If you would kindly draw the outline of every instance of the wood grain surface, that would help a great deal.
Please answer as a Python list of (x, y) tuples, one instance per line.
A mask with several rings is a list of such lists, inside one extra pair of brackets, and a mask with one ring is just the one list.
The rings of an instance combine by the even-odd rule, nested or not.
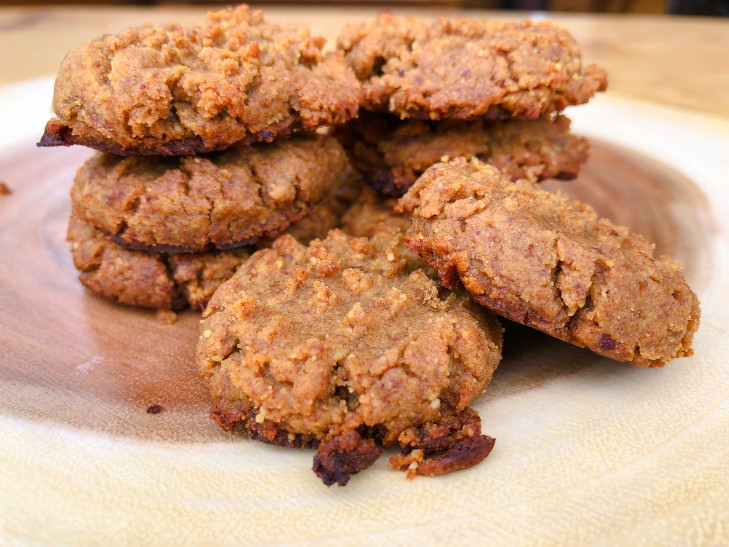
[[(174, 442), (228, 439), (207, 419), (208, 399), (193, 363), (200, 313), (190, 311), (182, 314), (174, 325), (159, 325), (154, 312), (108, 303), (80, 286), (64, 237), (70, 209), (68, 193), (76, 168), (91, 154), (85, 148), (40, 149), (27, 145), (0, 162), (0, 172), (14, 192), (0, 201), (0, 252), (6, 266), (0, 272), (0, 293), (7, 304), (0, 312), (0, 344), (7, 349), (0, 375), (4, 393), (0, 400), (0, 412), (28, 419), (55, 421), (61, 428), (72, 427), (110, 434)], [(592, 157), (577, 181), (552, 181), (546, 185), (594, 205), (601, 214), (630, 227), (656, 243), (658, 254), (668, 254), (686, 263), (685, 274), (696, 291), (706, 283), (701, 273), (713, 270), (706, 223), (706, 201), (697, 187), (678, 173), (626, 150), (598, 142), (592, 145)], [(589, 352), (519, 329), (518, 333), (528, 335), (530, 360), (546, 355), (573, 363), (578, 370), (597, 359)], [(164, 411), (149, 415), (145, 409), (157, 403)], [(555, 374), (564, 375), (566, 370), (552, 369)], [(490, 390), (498, 393), (499, 381)], [(511, 366), (508, 357), (501, 368)]]
[[(445, 477), (410, 481), (386, 467), (386, 457), (341, 489), (326, 489), (310, 471), (312, 452), (281, 449), (224, 434), (207, 416), (209, 400), (192, 362), (200, 315), (189, 310), (172, 325), (159, 325), (153, 312), (108, 303), (80, 287), (64, 237), (70, 206), (68, 192), (74, 172), (91, 152), (80, 147), (40, 150), (29, 142), (0, 155), (0, 177), (13, 191), (0, 199), (0, 408), (0, 530), (9, 538), (54, 541), (160, 544), (291, 541), (300, 540), (353, 545), (377, 540), (404, 541), (413, 526), (441, 540), (478, 541), (488, 528), (497, 542), (540, 542), (545, 544), (642, 538), (655, 545), (696, 534), (697, 544), (720, 544), (729, 538), (723, 524), (729, 514), (726, 444), (715, 442), (729, 435), (726, 331), (721, 317), (728, 302), (727, 258), (716, 251), (726, 245), (727, 227), (716, 214), (727, 209), (726, 191), (706, 197), (720, 176), (714, 168), (696, 177), (622, 143), (594, 137), (590, 159), (577, 181), (549, 181), (545, 185), (593, 204), (602, 214), (641, 233), (656, 243), (657, 251), (683, 260), (687, 278), (702, 300), (703, 316), (694, 357), (675, 360), (662, 369), (644, 370), (605, 359), (506, 321), (504, 358), (489, 388), (475, 402), (486, 432), (498, 438), (495, 450), (481, 466)], [(617, 108), (610, 104), (594, 119), (575, 124), (599, 135)], [(227, 519), (238, 519), (247, 529), (241, 536)], [(635, 135), (653, 125), (635, 119)], [(146, 412), (150, 404), (162, 407), (157, 415)], [(699, 138), (694, 145), (712, 152)], [(703, 163), (693, 150), (693, 165)]]
[[(655, 241), (658, 251), (683, 260), (687, 279), (702, 300), (702, 316), (693, 357), (675, 360), (661, 369), (646, 370), (601, 358), (515, 324), (506, 323), (504, 359), (487, 390), (475, 402), (486, 432), (497, 439), (495, 450), (480, 466), (443, 477), (409, 480), (387, 468), (385, 456), (343, 488), (325, 488), (311, 471), (312, 452), (273, 447), (226, 435), (208, 417), (208, 397), (192, 363), (199, 314), (186, 311), (174, 325), (160, 325), (152, 312), (111, 304), (89, 293), (79, 284), (64, 235), (70, 207), (68, 192), (74, 172), (91, 152), (82, 148), (36, 150), (31, 139), (40, 132), (50, 104), (48, 82), (17, 82), (55, 72), (65, 51), (88, 38), (148, 20), (190, 22), (199, 18), (202, 8), (113, 9), (109, 8), (0, 8), (0, 83), (18, 83), (0, 91), (0, 178), (13, 192), (0, 198), (0, 543), (146, 545), (301, 543), (335, 545), (435, 543), (713, 545), (729, 545), (729, 333), (725, 317), (729, 302), (729, 107), (729, 22), (694, 18), (589, 16), (557, 17), (580, 41), (587, 61), (601, 63), (611, 74), (608, 94), (569, 113), (575, 129), (593, 140), (591, 158), (579, 180), (544, 183), (593, 205), (601, 213)], [(308, 25), (331, 40), (344, 22), (372, 18), (375, 9), (267, 8), (272, 19)], [(146, 413), (149, 405), (160, 405), (159, 414)]]

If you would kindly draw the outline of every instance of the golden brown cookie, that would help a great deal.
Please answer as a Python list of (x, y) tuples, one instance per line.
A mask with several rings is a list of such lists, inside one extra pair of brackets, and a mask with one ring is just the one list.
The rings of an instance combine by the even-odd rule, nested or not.
[(114, 241), (131, 249), (167, 252), (200, 252), (214, 248), (225, 249), (253, 244), (264, 235), (275, 236), (308, 214), (312, 206), (323, 200), (333, 188), (351, 184), (353, 172), (344, 150), (333, 137), (314, 135), (278, 140), (273, 143), (236, 148), (204, 156), (166, 157), (135, 156), (123, 157), (111, 154), (97, 154), (85, 163), (77, 173), (71, 192), (74, 213), (112, 236)]
[(515, 180), (522, 179), (535, 182), (550, 178), (570, 179), (575, 177), (587, 158), (588, 143), (586, 139), (569, 133), (570, 120), (563, 116), (558, 116), (553, 120), (544, 117), (534, 121), (512, 120), (497, 122), (447, 120), (438, 122), (415, 120), (401, 121), (391, 115), (362, 112), (359, 118), (350, 122), (335, 133), (350, 154), (353, 164), (373, 187), (388, 195), (401, 196), (427, 168), (445, 157), (476, 157), (500, 170), (503, 176)]
[[(496, 319), (465, 296), (440, 296), (436, 284), (419, 269), (411, 270), (399, 250), (401, 240), (385, 233), (369, 238), (354, 238), (334, 229), (325, 240), (315, 240), (305, 247), (287, 235), (278, 239), (270, 250), (257, 251), (232, 278), (218, 289), (204, 313), (196, 360), (201, 373), (210, 386), (214, 404), (212, 417), (228, 430), (244, 429), (254, 438), (271, 443), (293, 446), (319, 446), (314, 469), (326, 484), (345, 484), (350, 475), (373, 462), (384, 447), (399, 441), (399, 436), (407, 429), (461, 413), (489, 382), (501, 355), (501, 329)], [(480, 458), (461, 458), (459, 462), (484, 459), (490, 449), (485, 439), (476, 450)]]
[(578, 47), (569, 33), (550, 22), (502, 22), (442, 17), (432, 23), (415, 19), (399, 19), (383, 13), (374, 22), (346, 26), (338, 41), (338, 48), (343, 51), (347, 62), (364, 85), (365, 97), (363, 108), (370, 110), (390, 112), (402, 118), (437, 119), (467, 119), (478, 117), (491, 120), (509, 118), (535, 119), (547, 114), (563, 110), (566, 106), (585, 103), (597, 92), (606, 89), (607, 79), (604, 70), (592, 64), (583, 69)]
[(153, 253), (129, 250), (114, 243), (103, 232), (72, 215), (69, 224), (67, 239), (72, 243), (72, 253), (75, 266), (80, 272), (79, 279), (84, 286), (106, 299), (129, 305), (169, 310), (178, 310), (190, 307), (199, 309), (203, 308), (217, 287), (233, 275), (236, 270), (250, 255), (245, 249), (183, 254)]
[(566, 196), (542, 191), (530, 183), (505, 181), (496, 169), (475, 159), (470, 161), (460, 158), (449, 162), (436, 164), (425, 172), (398, 203), (398, 209), (412, 212), (413, 223), (407, 235), (408, 244), (436, 269), (446, 287), (453, 288), (463, 285), (478, 302), (503, 316), (579, 346), (584, 346), (604, 356), (642, 366), (660, 366), (672, 358), (692, 354), (692, 339), (699, 323), (699, 301), (682, 276), (679, 264), (666, 257), (653, 258), (653, 246), (640, 236), (597, 216), (589, 206), (569, 201)]
[[(72, 252), (76, 268), (81, 271), (79, 278), (83, 285), (105, 298), (125, 304), (160, 309), (203, 308), (219, 285), (231, 277), (235, 271), (249, 256), (254, 249), (245, 248), (197, 253), (161, 253), (129, 250), (113, 242), (105, 233), (73, 215), (69, 223), (68, 240), (72, 242)], [(313, 239), (323, 237), (340, 222), (343, 213), (354, 198), (353, 192), (359, 187), (334, 188), (323, 201), (313, 207), (311, 214), (298, 223), (290, 226), (285, 232), (305, 244)], [(257, 243), (257, 248), (268, 248), (274, 240), (262, 237)]]
[(242, 6), (208, 14), (203, 26), (141, 26), (86, 42), (67, 54), (59, 70), (54, 90), (53, 107), (57, 117), (49, 121), (39, 145), (48, 146), (79, 144), (118, 154), (191, 155), (226, 148), (235, 143), (269, 142), (277, 135), (300, 129), (310, 131), (324, 125), (341, 123), (356, 115), (361, 99), (360, 84), (337, 53), (321, 54), (325, 39), (311, 36), (309, 30), (291, 28), (265, 21), (261, 11)]

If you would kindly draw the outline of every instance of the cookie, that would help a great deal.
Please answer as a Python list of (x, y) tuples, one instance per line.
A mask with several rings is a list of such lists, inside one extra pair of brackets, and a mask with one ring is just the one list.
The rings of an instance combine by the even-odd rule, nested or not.
[[(397, 201), (392, 198), (386, 200), (370, 187), (364, 187), (355, 201), (342, 216), (340, 221), (341, 229), (348, 234), (357, 237), (365, 237), (370, 238), (379, 233), (385, 233), (394, 234), (398, 232), (405, 234), (410, 226), (411, 220), (409, 215), (395, 212), (394, 207)], [(402, 247), (401, 252), (409, 252), (408, 248)]]
[[(104, 232), (73, 215), (69, 223), (68, 240), (72, 242), (72, 253), (75, 265), (81, 272), (79, 278), (84, 286), (103, 297), (119, 303), (150, 308), (179, 310), (185, 308), (202, 309), (220, 284), (227, 280), (255, 249), (245, 248), (197, 253), (159, 253), (129, 250), (115, 243)], [(340, 222), (343, 213), (355, 198), (352, 194), (354, 188), (345, 188), (345, 193), (339, 188), (332, 190), (327, 198), (312, 208), (312, 213), (297, 224), (289, 226), (285, 232), (304, 244), (313, 239), (323, 237)], [(273, 244), (273, 239), (263, 238), (257, 242), (257, 248), (265, 248)]]
[(548, 193), (529, 183), (504, 180), (496, 169), (476, 160), (459, 159), (437, 164), (425, 172), (398, 204), (397, 210), (412, 212), (413, 223), (407, 234), (407, 243), (436, 269), (446, 287), (453, 288), (463, 285), (479, 303), (505, 317), (610, 358), (644, 367), (660, 366), (670, 359), (692, 354), (692, 338), (699, 324), (699, 302), (681, 274), (679, 264), (664, 256), (654, 258), (652, 245), (640, 236), (597, 216), (589, 206), (570, 201), (565, 195)]
[[(324, 239), (329, 231), (342, 225), (344, 218), (352, 208), (356, 206), (363, 198), (361, 197), (363, 192), (370, 190), (354, 172), (349, 176), (343, 177), (341, 184), (330, 189), (324, 199), (312, 207), (309, 213), (298, 222), (289, 226), (284, 233), (289, 234), (304, 245), (317, 238)], [(282, 234), (277, 233), (263, 237), (256, 242), (255, 247), (258, 250), (271, 247), (274, 241)], [(396, 214), (391, 205), (390, 209), (392, 216), (405, 216)], [(401, 230), (404, 236), (405, 230)]]
[(75, 266), (80, 272), (79, 279), (85, 287), (105, 298), (122, 304), (168, 310), (179, 310), (189, 307), (202, 309), (218, 286), (233, 275), (236, 270), (250, 255), (244, 248), (227, 251), (185, 254), (151, 253), (129, 250), (114, 243), (102, 232), (79, 218), (72, 216), (69, 223), (67, 239), (72, 243), (72, 253)]
[(415, 120), (399, 121), (394, 116), (363, 112), (358, 119), (337, 130), (336, 135), (350, 154), (353, 164), (373, 187), (388, 195), (401, 196), (427, 168), (445, 157), (476, 157), (500, 170), (502, 175), (513, 180), (522, 179), (535, 182), (550, 178), (573, 179), (587, 159), (588, 143), (586, 139), (569, 133), (570, 120), (563, 116), (558, 116), (553, 120), (547, 117), (532, 121), (516, 120), (497, 122), (447, 120), (438, 122)]
[(300, 129), (310, 131), (324, 125), (345, 122), (357, 113), (361, 98), (361, 86), (338, 53), (321, 54), (325, 39), (311, 36), (308, 30), (291, 28), (265, 21), (260, 10), (252, 11), (245, 5), (209, 14), (203, 26), (141, 26), (86, 42), (67, 54), (60, 67), (54, 88), (53, 108), (57, 117), (49, 120), (39, 146), (52, 146), (79, 144), (118, 154), (192, 155), (226, 148), (235, 143), (269, 142), (277, 135)]
[(346, 26), (338, 40), (338, 48), (344, 52), (346, 61), (363, 83), (365, 95), (363, 109), (389, 112), (402, 118), (439, 119), (469, 119), (475, 117), (491, 120), (509, 118), (536, 119), (569, 106), (587, 102), (595, 93), (606, 89), (607, 79), (605, 71), (594, 65), (583, 68), (578, 47), (567, 31), (545, 21), (502, 22), (442, 17), (432, 23), (415, 19), (399, 19), (383, 13), (374, 22)]
[[(384, 446), (395, 444), (406, 430), (462, 413), (489, 382), (501, 355), (501, 328), (494, 316), (477, 306), (467, 295), (440, 296), (437, 285), (420, 269), (411, 269), (399, 251), (400, 240), (388, 234), (375, 235), (372, 239), (352, 237), (335, 229), (323, 240), (315, 240), (305, 247), (287, 235), (278, 239), (271, 249), (257, 252), (215, 294), (205, 310), (195, 362), (210, 387), (214, 403), (211, 415), (225, 430), (246, 430), (254, 439), (290, 446), (318, 446), (314, 471), (328, 484), (345, 484), (350, 475), (374, 462)], [(482, 460), (489, 452), (489, 443), (484, 436), (476, 449)]]
[(345, 152), (334, 138), (321, 135), (278, 140), (273, 143), (237, 148), (204, 156), (164, 157), (131, 156), (123, 157), (111, 154), (97, 154), (85, 163), (77, 173), (71, 192), (74, 213), (110, 235), (115, 242), (131, 249), (167, 252), (200, 252), (212, 249), (228, 249), (252, 244), (265, 235), (277, 235), (309, 213), (311, 207), (323, 199), (331, 189), (350, 183), (353, 173)]
[(396, 245), (399, 254), (406, 263), (408, 269), (423, 269), (428, 276), (437, 281), (438, 277), (434, 270), (423, 262), (418, 253), (408, 248), (405, 243), (405, 235), (412, 222), (408, 214), (398, 214), (392, 209), (397, 201), (393, 198), (385, 199), (370, 187), (363, 187), (357, 201), (353, 203), (342, 217), (339, 225), (342, 231), (354, 237), (366, 237), (389, 238), (392, 244)]

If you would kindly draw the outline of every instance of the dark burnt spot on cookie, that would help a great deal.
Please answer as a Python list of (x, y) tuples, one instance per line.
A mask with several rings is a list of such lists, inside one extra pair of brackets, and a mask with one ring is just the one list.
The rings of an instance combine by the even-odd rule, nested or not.
[(418, 475), (434, 476), (472, 467), (485, 459), (494, 447), (495, 439), (481, 434), (481, 422), (477, 412), (469, 408), (457, 414), (443, 416), (440, 420), (427, 423), (415, 428), (405, 429), (398, 440), (402, 454), (391, 457), (389, 463), (391, 467), (407, 472), (408, 478)]
[(306, 434), (294, 433), (289, 432), (282, 428), (277, 423), (270, 420), (256, 421), (257, 412), (252, 412), (245, 421), (245, 428), (251, 439), (273, 445), (294, 448), (316, 448), (320, 442), (315, 436)]
[(348, 482), (350, 477), (374, 463), (384, 450), (372, 440), (364, 438), (356, 431), (350, 431), (344, 434), (321, 442), (314, 457), (313, 470), (316, 475), (321, 478), (325, 485), (330, 486), (336, 483), (340, 486), (345, 486)]
[(617, 342), (608, 334), (600, 334), (598, 341), (599, 348), (604, 351), (611, 351), (617, 348)]

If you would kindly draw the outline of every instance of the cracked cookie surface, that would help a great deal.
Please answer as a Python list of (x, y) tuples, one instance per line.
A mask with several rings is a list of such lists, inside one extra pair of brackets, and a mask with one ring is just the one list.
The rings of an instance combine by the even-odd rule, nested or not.
[(398, 19), (388, 14), (383, 14), (371, 23), (347, 26), (339, 37), (338, 48), (344, 51), (346, 61), (363, 83), (365, 95), (363, 109), (390, 112), (403, 118), (440, 119), (452, 118), (463, 119), (478, 117), (491, 120), (509, 118), (535, 119), (568, 106), (587, 102), (596, 92), (607, 88), (606, 72), (593, 64), (583, 69), (578, 47), (568, 32), (549, 22), (502, 22), (442, 17), (432, 23), (415, 19)]
[(383, 114), (362, 112), (359, 118), (350, 122), (335, 133), (349, 153), (353, 164), (374, 188), (388, 195), (401, 196), (427, 168), (447, 157), (476, 157), (500, 170), (502, 175), (513, 180), (522, 179), (535, 182), (550, 178), (570, 179), (575, 177), (587, 159), (588, 141), (569, 132), (570, 120), (560, 115), (554, 120), (543, 118), (534, 121), (512, 120), (497, 122), (447, 120), (436, 122), (417, 120), (398, 121), (395, 117)]
[(263, 236), (275, 236), (307, 215), (312, 207), (325, 198), (333, 188), (351, 184), (353, 173), (345, 152), (335, 139), (321, 135), (281, 139), (273, 143), (232, 149), (208, 155), (173, 158), (139, 156), (123, 157), (110, 154), (96, 154), (78, 170), (71, 192), (74, 213), (112, 236), (115, 242), (132, 249), (172, 252), (201, 252), (212, 248), (225, 249), (253, 244)]
[(86, 42), (67, 54), (60, 67), (54, 90), (53, 107), (57, 117), (50, 120), (39, 145), (46, 146), (80, 144), (117, 154), (192, 155), (226, 148), (235, 143), (270, 142), (277, 135), (300, 129), (311, 131), (322, 125), (341, 123), (357, 114), (361, 97), (361, 86), (338, 53), (322, 54), (324, 39), (311, 36), (309, 31), (266, 22), (261, 12), (240, 6), (209, 14), (203, 26), (141, 26)]
[(488, 384), (501, 355), (501, 328), (494, 316), (465, 297), (451, 294), (440, 298), (438, 287), (422, 270), (410, 268), (400, 252), (402, 240), (381, 232), (370, 239), (353, 237), (334, 229), (325, 240), (314, 240), (307, 248), (286, 235), (278, 239), (271, 249), (256, 253), (217, 291), (205, 311), (195, 362), (210, 387), (214, 403), (212, 415), (226, 430), (246, 429), (262, 441), (293, 446), (319, 446), (318, 461), (323, 480), (343, 484), (351, 473), (375, 457), (371, 439), (386, 447), (396, 442), (401, 431), (463, 410)]
[(412, 212), (413, 223), (407, 234), (408, 245), (419, 252), (425, 261), (436, 269), (446, 287), (453, 288), (463, 285), (479, 303), (505, 317), (608, 357), (640, 366), (660, 366), (672, 358), (692, 354), (691, 343), (700, 318), (699, 302), (681, 274), (679, 264), (664, 256), (654, 258), (652, 245), (640, 236), (597, 216), (589, 206), (570, 201), (563, 195), (546, 192), (529, 183), (505, 181), (496, 169), (475, 159), (470, 161), (460, 158), (450, 162), (436, 164), (424, 173), (400, 201), (396, 209)]

